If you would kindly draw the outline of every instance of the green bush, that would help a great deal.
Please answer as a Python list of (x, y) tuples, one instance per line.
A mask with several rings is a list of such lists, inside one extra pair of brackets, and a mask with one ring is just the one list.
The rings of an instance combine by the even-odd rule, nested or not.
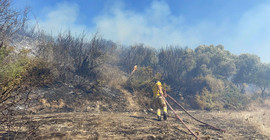
[(2, 97), (6, 97), (8, 95), (3, 93), (5, 93), (20, 84), (22, 79), (22, 75), (25, 73), (30, 61), (23, 53), (18, 54), (18, 56), (11, 55), (13, 51), (12, 52), (12, 47), (2, 47), (0, 50), (0, 61), (1, 65), (0, 70), (0, 83), (1, 87), (0, 88), (0, 92), (2, 93)]
[(211, 93), (205, 88), (204, 88), (201, 93), (202, 94), (196, 94), (195, 96), (195, 100), (194, 104), (196, 108), (201, 109), (209, 110), (216, 109), (221, 109), (222, 107), (222, 105), (218, 102), (217, 98), (219, 94), (217, 93)]
[(153, 69), (150, 67), (142, 67), (140, 68), (136, 71), (135, 72), (132, 76), (131, 74), (129, 78), (126, 83), (127, 87), (139, 90), (144, 90), (149, 92), (152, 88), (151, 88), (154, 82), (155, 77), (157, 79), (161, 78), (160, 77), (159, 74), (155, 74), (157, 75), (153, 76)]
[(224, 105), (224, 108), (229, 109), (242, 109), (246, 108), (247, 104), (248, 104), (249, 100), (246, 95), (242, 94), (241, 94), (239, 89), (233, 85), (227, 85), (225, 89), (225, 93), (220, 97)]
[(10, 96), (11, 92), (18, 90), (22, 85), (27, 86), (31, 86), (29, 87), (45, 84), (46, 80), (52, 79), (51, 73), (49, 67), (48, 69), (48, 64), (38, 59), (36, 59), (28, 57), (29, 50), (21, 50), (19, 54), (15, 53), (11, 48), (13, 47), (2, 47), (0, 50), (0, 65), (1, 63), (0, 72), (0, 91), (1, 95), (0, 99), (3, 100), (7, 99)]
[(214, 109), (218, 110), (223, 109), (244, 109), (247, 105), (249, 101), (249, 98), (245, 95), (240, 93), (240, 90), (234, 85), (230, 82), (229, 81), (225, 82), (224, 81), (224, 80), (217, 79), (213, 77), (208, 75), (209, 76), (195, 78), (192, 84), (193, 84), (193, 92), (197, 91), (197, 92), (187, 96), (192, 108), (199, 109), (211, 110)]

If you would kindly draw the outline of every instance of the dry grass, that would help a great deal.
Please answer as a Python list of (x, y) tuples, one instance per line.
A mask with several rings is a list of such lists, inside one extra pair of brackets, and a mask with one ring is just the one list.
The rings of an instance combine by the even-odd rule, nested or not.
[(212, 114), (215, 116), (222, 118), (222, 117), (227, 120), (238, 120), (244, 123), (242, 124), (244, 125), (248, 125), (254, 127), (254, 130), (255, 128), (257, 132), (263, 135), (270, 137), (270, 102), (269, 100), (265, 100), (263, 104), (263, 106), (260, 106), (252, 104), (249, 109), (250, 110), (244, 111), (225, 111), (213, 112)]
[(109, 87), (113, 87), (121, 85), (127, 81), (128, 77), (127, 76), (129, 75), (127, 75), (116, 67), (108, 65), (103, 65), (101, 69), (101, 78)]

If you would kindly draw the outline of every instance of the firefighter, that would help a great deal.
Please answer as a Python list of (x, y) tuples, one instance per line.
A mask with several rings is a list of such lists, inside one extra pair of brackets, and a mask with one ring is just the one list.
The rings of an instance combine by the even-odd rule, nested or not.
[(167, 107), (166, 103), (164, 99), (167, 95), (165, 90), (163, 90), (161, 82), (158, 80), (156, 80), (154, 85), (152, 89), (153, 91), (153, 100), (154, 106), (157, 110), (157, 113), (158, 121), (161, 121), (161, 107), (163, 110), (163, 119), (166, 120), (167, 120)]

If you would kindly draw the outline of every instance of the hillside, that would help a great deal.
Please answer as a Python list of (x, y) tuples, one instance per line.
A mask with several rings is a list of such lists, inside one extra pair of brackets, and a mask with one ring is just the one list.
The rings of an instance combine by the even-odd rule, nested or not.
[[(228, 139), (236, 140), (243, 139), (270, 139), (270, 89), (270, 64), (261, 62), (260, 57), (253, 54), (243, 54), (237, 55), (233, 54), (222, 45), (200, 45), (194, 49), (178, 46), (169, 46), (160, 49), (139, 43), (127, 46), (105, 39), (98, 33), (93, 34), (90, 39), (87, 34), (75, 34), (70, 31), (63, 32), (56, 36), (48, 35), (38, 27), (31, 27), (27, 25), (28, 8), (24, 12), (15, 10), (11, 7), (11, 0), (0, 0), (0, 97), (0, 139), (46, 139), (50, 140), (65, 139), (117, 139), (196, 139), (193, 135), (197, 134), (202, 139), (213, 139), (217, 140)], [(169, 108), (169, 120), (158, 122), (153, 105), (153, 93), (152, 88), (157, 80), (161, 81), (164, 90), (197, 118), (218, 128), (226, 130), (225, 133), (214, 130), (193, 120), (171, 101), (169, 101), (183, 120), (183, 125), (178, 121)], [(184, 124), (193, 131), (188, 131)]]
[[(26, 76), (26, 82), (30, 93), (27, 101), (9, 108), (13, 111), (6, 110), (8, 119), (3, 115), (2, 119), (4, 123), (0, 130), (0, 139), (109, 139), (196, 139), (174, 116), (170, 109), (168, 121), (157, 121), (152, 105), (152, 97), (151, 86), (153, 79), (159, 78), (160, 73), (153, 74), (153, 70), (150, 66), (148, 67), (141, 66), (133, 75), (128, 74), (125, 69), (115, 64), (113, 52), (109, 53), (105, 52), (102, 57), (91, 60), (100, 64), (86, 75), (84, 69), (85, 66), (84, 61), (80, 61), (81, 65), (77, 66), (80, 71), (74, 71), (75, 63), (72, 67), (69, 61), (65, 61), (64, 56), (57, 56), (57, 61), (61, 58), (63, 62), (48, 64), (43, 62), (39, 65), (33, 67), (34, 69), (29, 71), (30, 77)], [(222, 91), (224, 84), (221, 80), (208, 75), (194, 80), (198, 91), (203, 90), (197, 100), (198, 93), (194, 96), (190, 95), (183, 96), (177, 93), (177, 89), (170, 92), (170, 86), (165, 84), (164, 87), (187, 108), (190, 113), (200, 120), (227, 131), (225, 133), (211, 129), (193, 120), (178, 108), (172, 104), (189, 128), (193, 131), (202, 139), (270, 139), (269, 128), (270, 113), (268, 100), (260, 100), (262, 103), (251, 108), (251, 104), (246, 104), (245, 109), (238, 107), (237, 102), (246, 99), (238, 96), (236, 101), (234, 95), (227, 99), (227, 104), (223, 105), (219, 102), (208, 102), (204, 97), (209, 98), (217, 99), (216, 92), (221, 95), (227, 90)], [(103, 56), (111, 58), (110, 61), (101, 63), (99, 59), (104, 59)], [(196, 105), (203, 108), (193, 109), (195, 100)], [(37, 54), (32, 53), (31, 57), (37, 57)], [(187, 88), (185, 91), (192, 86), (186, 84)], [(226, 109), (226, 105), (233, 107)], [(24, 91), (17, 91), (24, 93)], [(205, 109), (210, 111), (201, 110)]]

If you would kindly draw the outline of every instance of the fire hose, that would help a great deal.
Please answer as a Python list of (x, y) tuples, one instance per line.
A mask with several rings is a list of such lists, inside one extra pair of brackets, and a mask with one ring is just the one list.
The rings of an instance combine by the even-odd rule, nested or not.
[[(217, 128), (209, 124), (199, 120), (186, 111), (184, 107), (181, 105), (174, 99), (169, 95), (167, 94), (168, 97), (173, 101), (187, 114), (192, 118), (197, 121), (203, 124), (208, 126), (213, 129), (216, 130), (224, 132), (225, 132), (227, 131), (219, 128)], [(166, 101), (166, 100), (164, 97), (165, 101)], [(169, 105), (168, 102), (167, 104)]]
[(177, 114), (171, 106), (167, 101), (165, 98), (165, 97), (162, 96), (162, 97), (169, 107), (173, 112), (175, 115), (180, 121), (188, 130), (188, 131), (192, 133), (192, 135), (196, 137), (197, 139), (201, 139), (189, 128)]
[[(199, 120), (186, 111), (184, 107), (181, 105), (174, 99), (169, 95), (167, 94), (168, 97), (173, 101), (187, 114), (192, 118), (197, 121), (203, 124), (208, 126), (213, 129), (216, 130), (224, 132), (226, 132), (225, 130), (218, 128), (215, 127), (209, 124)], [(162, 96), (162, 97), (169, 107), (173, 112), (175, 114), (176, 118), (178, 118), (182, 124), (186, 127), (191, 134), (197, 138), (195, 139), (201, 139), (185, 124), (184, 122), (177, 114), (172, 107), (168, 102), (164, 96)]]

